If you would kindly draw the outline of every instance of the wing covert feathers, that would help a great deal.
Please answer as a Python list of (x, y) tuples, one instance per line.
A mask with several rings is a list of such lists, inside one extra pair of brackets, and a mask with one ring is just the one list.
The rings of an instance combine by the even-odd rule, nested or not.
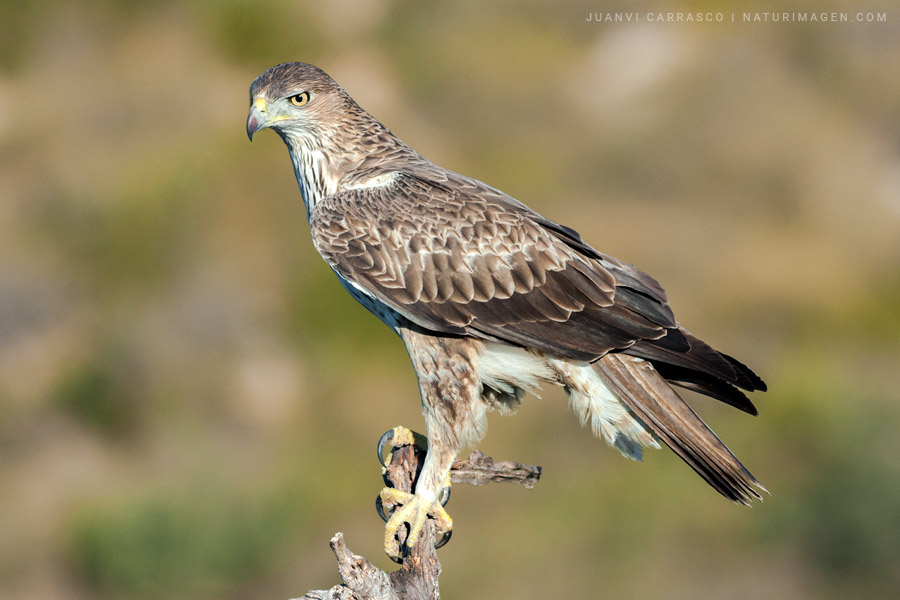
[(620, 354), (609, 354), (596, 361), (595, 367), (607, 386), (684, 461), (715, 489), (725, 497), (737, 503), (748, 504), (754, 499), (762, 499), (757, 490), (766, 490), (671, 387), (649, 362), (636, 357)]
[(389, 186), (350, 190), (321, 200), (309, 221), (315, 245), (324, 258), (347, 280), (354, 282), (412, 322), (431, 330), (507, 341), (579, 360), (593, 360), (609, 351), (627, 348), (639, 340), (660, 339), (677, 326), (662, 290), (656, 282), (633, 267), (591, 250), (573, 230), (551, 223), (509, 197), (478, 182), (447, 172), (448, 181), (437, 184), (405, 173), (395, 176)]
[(319, 201), (309, 221), (315, 245), (327, 262), (341, 275), (413, 323), (431, 331), (506, 342), (581, 361), (594, 361), (610, 352), (621, 352), (645, 359), (659, 367), (659, 373), (674, 384), (704, 393), (754, 415), (757, 411), (740, 390), (765, 390), (764, 382), (742, 363), (713, 349), (677, 325), (662, 288), (654, 279), (631, 265), (600, 253), (583, 242), (577, 232), (543, 217), (493, 188), (445, 170), (424, 175), (399, 172), (385, 185), (347, 190)]

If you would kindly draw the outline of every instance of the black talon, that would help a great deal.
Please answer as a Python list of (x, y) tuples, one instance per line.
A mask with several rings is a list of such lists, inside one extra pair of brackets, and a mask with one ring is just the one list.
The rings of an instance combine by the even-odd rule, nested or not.
[(451, 489), (448, 485), (447, 487), (442, 488), (441, 494), (439, 498), (441, 506), (446, 506), (446, 505), (450, 498)]
[(394, 430), (392, 429), (387, 431), (383, 434), (379, 440), (377, 445), (378, 459), (382, 467), (387, 467), (384, 458), (383, 454), (384, 448), (388, 442), (392, 440), (394, 435)]
[(389, 518), (384, 512), (383, 501), (380, 495), (378, 495), (375, 502), (376, 511), (380, 517), (384, 522), (388, 522)]
[(440, 540), (435, 544), (435, 549), (439, 549), (448, 543), (452, 535), (453, 531), (451, 530), (444, 534)]

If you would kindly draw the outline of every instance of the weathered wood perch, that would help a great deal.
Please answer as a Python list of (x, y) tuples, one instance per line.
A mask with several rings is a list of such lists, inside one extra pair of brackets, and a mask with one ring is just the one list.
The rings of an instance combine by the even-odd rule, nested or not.
[[(342, 533), (338, 532), (329, 542), (336, 557), (342, 583), (328, 590), (311, 591), (298, 600), (437, 600), (440, 596), (438, 582), (441, 570), (434, 546), (435, 536), (433, 523), (429, 520), (418, 543), (403, 560), (399, 570), (389, 573), (377, 568), (363, 557), (353, 553), (347, 548)], [(456, 460), (451, 471), (451, 482), (457, 484), (483, 485), (493, 482), (519, 483), (530, 490), (540, 477), (542, 467), (524, 465), (508, 461), (496, 461), (476, 450), (466, 460)], [(385, 469), (385, 479), (398, 489), (411, 492), (426, 451), (412, 444), (393, 448), (391, 460)]]
[(515, 483), (523, 485), (527, 489), (532, 489), (541, 476), (541, 467), (526, 465), (509, 461), (503, 461), (495, 462), (491, 457), (484, 455), (480, 450), (474, 450), (466, 460), (456, 460), (451, 471), (451, 482), (467, 484), (476, 486), (485, 485), (492, 482), (501, 483)]

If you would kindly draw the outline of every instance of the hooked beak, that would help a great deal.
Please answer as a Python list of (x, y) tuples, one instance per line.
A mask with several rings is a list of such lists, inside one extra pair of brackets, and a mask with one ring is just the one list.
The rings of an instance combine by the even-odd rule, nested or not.
[(251, 106), (247, 121), (247, 134), (252, 143), (253, 135), (259, 130), (268, 126), (269, 122), (266, 112), (267, 109), (265, 100), (262, 98), (257, 98)]

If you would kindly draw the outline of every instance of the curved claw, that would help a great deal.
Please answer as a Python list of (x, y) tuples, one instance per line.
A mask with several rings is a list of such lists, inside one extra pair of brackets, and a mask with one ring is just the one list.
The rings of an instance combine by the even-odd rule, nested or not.
[[(446, 506), (450, 498), (451, 490), (450, 486), (442, 488), (441, 494), (438, 499), (441, 505), (442, 506)], [(449, 536), (447, 536), (447, 540), (449, 540)]]
[(427, 438), (402, 426), (397, 426), (384, 433), (379, 440), (377, 446), (378, 459), (383, 468), (388, 468), (384, 458), (384, 450), (389, 441), (394, 448), (406, 445), (415, 445), (423, 449), (427, 450)]
[(392, 441), (394, 436), (394, 428), (385, 432), (380, 438), (378, 442), (377, 447), (378, 459), (382, 467), (386, 468), (387, 466), (384, 457), (384, 449), (388, 442)]
[(376, 511), (381, 519), (385, 522), (389, 522), (389, 516), (386, 515), (384, 511), (383, 501), (380, 494), (376, 498), (375, 505)]
[(453, 534), (453, 530), (448, 530), (450, 531), (445, 532), (439, 541), (435, 543), (435, 549), (439, 549), (448, 543)]

